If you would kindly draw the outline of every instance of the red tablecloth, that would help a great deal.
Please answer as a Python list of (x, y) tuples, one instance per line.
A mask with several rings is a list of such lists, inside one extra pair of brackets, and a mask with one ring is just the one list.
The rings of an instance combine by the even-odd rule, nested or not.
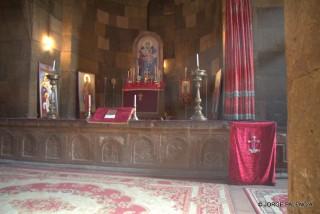
[[(134, 110), (134, 108), (130, 107), (119, 107), (117, 108), (98, 108), (94, 114), (88, 121), (90, 123), (127, 123), (131, 117), (132, 114)], [(115, 118), (105, 118), (106, 114), (110, 114), (110, 112), (114, 113)]]
[(275, 184), (276, 149), (276, 122), (232, 122), (231, 125), (229, 159), (229, 179), (231, 184), (266, 184), (271, 185)]

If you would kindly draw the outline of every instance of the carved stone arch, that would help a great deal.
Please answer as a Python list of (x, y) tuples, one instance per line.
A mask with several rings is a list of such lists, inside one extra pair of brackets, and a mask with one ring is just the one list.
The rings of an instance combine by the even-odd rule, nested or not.
[(62, 156), (62, 144), (59, 138), (55, 135), (50, 135), (45, 141), (45, 155), (46, 159), (60, 159)]
[(22, 156), (25, 157), (33, 157), (37, 156), (38, 148), (38, 144), (36, 138), (31, 134), (25, 134), (22, 138), (21, 144), (22, 146)]
[(121, 161), (122, 151), (122, 143), (117, 140), (116, 140), (112, 138), (107, 139), (109, 138), (102, 140), (102, 151), (101, 149), (102, 155), (102, 160), (103, 162), (112, 163), (118, 163)]
[(165, 156), (165, 160), (168, 161), (177, 161), (183, 159), (187, 154), (187, 145), (188, 147), (186, 140), (180, 137), (173, 137), (175, 138), (170, 139), (166, 145)]
[(1, 156), (12, 156), (14, 155), (15, 145), (16, 144), (14, 138), (13, 134), (5, 130), (0, 130), (0, 152)]
[(142, 137), (137, 138), (136, 142), (134, 142), (134, 162), (137, 163), (153, 163), (155, 160), (155, 144), (152, 140), (147, 137), (144, 136)]
[(135, 39), (133, 43), (133, 59), (131, 67), (135, 68), (135, 80), (139, 74), (139, 53), (143, 45), (146, 41), (150, 41), (152, 46), (157, 50), (157, 57), (156, 62), (157, 65), (155, 77), (158, 81), (162, 81), (163, 77), (163, 42), (160, 36), (156, 33), (148, 31), (142, 31)]
[(91, 153), (90, 142), (88, 138), (82, 135), (80, 135), (72, 138), (71, 145), (72, 143), (72, 160), (90, 160), (91, 158)]

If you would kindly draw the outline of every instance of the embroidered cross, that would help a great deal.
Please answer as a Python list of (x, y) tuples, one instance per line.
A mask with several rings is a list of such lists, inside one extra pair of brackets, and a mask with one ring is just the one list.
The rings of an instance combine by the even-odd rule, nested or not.
[(251, 139), (248, 140), (249, 145), (249, 149), (250, 153), (254, 153), (261, 152), (259, 151), (261, 150), (256, 148), (259, 143), (260, 145), (260, 140), (255, 137), (257, 136), (252, 136)]
[(142, 101), (143, 95), (144, 94), (140, 93), (138, 95), (139, 101)]

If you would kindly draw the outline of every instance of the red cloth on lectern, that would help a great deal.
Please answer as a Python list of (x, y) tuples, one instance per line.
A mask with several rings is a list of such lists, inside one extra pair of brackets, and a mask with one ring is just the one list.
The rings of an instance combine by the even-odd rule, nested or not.
[[(90, 123), (127, 123), (131, 117), (132, 114), (134, 110), (135, 109), (131, 107), (127, 107), (109, 108), (103, 108), (101, 107), (96, 110), (94, 114), (88, 121)], [(112, 110), (116, 111), (115, 118), (105, 118), (105, 115), (111, 110), (112, 112)]]
[[(229, 159), (229, 179), (232, 184), (275, 184), (276, 149), (276, 122), (232, 122), (231, 125)], [(254, 153), (249, 151), (254, 147), (248, 142), (255, 137), (260, 141), (255, 147), (261, 151)]]

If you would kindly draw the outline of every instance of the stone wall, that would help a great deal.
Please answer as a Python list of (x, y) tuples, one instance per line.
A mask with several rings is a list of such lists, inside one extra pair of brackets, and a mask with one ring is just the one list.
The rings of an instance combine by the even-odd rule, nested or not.
[(294, 202), (310, 202), (314, 205), (310, 208), (302, 207), (289, 208), (289, 213), (318, 213), (320, 209), (320, 185), (319, 181), (320, 173), (320, 127), (319, 123), (320, 117), (320, 98), (319, 94), (320, 90), (320, 28), (320, 9), (318, 0), (299, 1), (285, 0), (285, 22), (286, 44), (286, 52), (288, 87), (288, 127), (289, 187), (289, 201)]
[(254, 35), (254, 50), (255, 78), (256, 100), (256, 119), (261, 120), (272, 120), (277, 122), (278, 126), (285, 127), (287, 122), (287, 118), (286, 81), (286, 74), (285, 76), (286, 69), (284, 43), (284, 8), (283, 0), (256, 0), (253, 1), (254, 13), (254, 23), (253, 27)]
[[(146, 30), (146, 18), (147, 16), (146, 3), (136, 2), (126, 2), (107, 0), (98, 0), (96, 7), (95, 34), (96, 32), (98, 51), (97, 49), (98, 70), (96, 91), (100, 106), (106, 105), (109, 106), (122, 106), (122, 90), (123, 82), (126, 78), (127, 72), (132, 63), (132, 46), (134, 40), (141, 30)], [(116, 84), (114, 88), (112, 87), (111, 82), (112, 77), (116, 79)], [(106, 87), (105, 96), (104, 95), (105, 86)]]
[[(164, 59), (168, 61), (168, 66), (165, 70), (166, 91), (165, 93), (166, 111), (175, 118), (179, 119), (187, 119), (193, 114), (193, 107), (191, 103), (187, 107), (187, 117), (185, 118), (185, 110), (179, 98), (179, 81), (184, 78), (184, 68), (195, 69), (196, 65), (196, 53), (200, 54), (200, 65), (201, 69), (206, 69), (208, 74), (207, 83), (207, 100), (203, 98), (203, 112), (210, 117), (211, 101), (213, 82), (214, 76), (221, 66), (220, 62), (222, 53), (221, 40), (222, 35), (221, 6), (222, 1), (218, 0), (206, 0), (190, 1), (184, 0), (168, 1), (164, 2), (155, 0), (150, 2), (149, 9), (149, 30), (158, 33), (162, 38), (164, 42)], [(206, 81), (204, 81), (204, 89), (201, 96), (206, 97)]]
[[(30, 50), (30, 40), (31, 34), (30, 17), (24, 7), (23, 1), (0, 1), (0, 18), (1, 22), (0, 27), (0, 117), (7, 116), (13, 117), (14, 116), (26, 117), (28, 113), (28, 94), (26, 90), (29, 86), (28, 78), (29, 79), (31, 51)], [(24, 19), (27, 15), (30, 19)]]

